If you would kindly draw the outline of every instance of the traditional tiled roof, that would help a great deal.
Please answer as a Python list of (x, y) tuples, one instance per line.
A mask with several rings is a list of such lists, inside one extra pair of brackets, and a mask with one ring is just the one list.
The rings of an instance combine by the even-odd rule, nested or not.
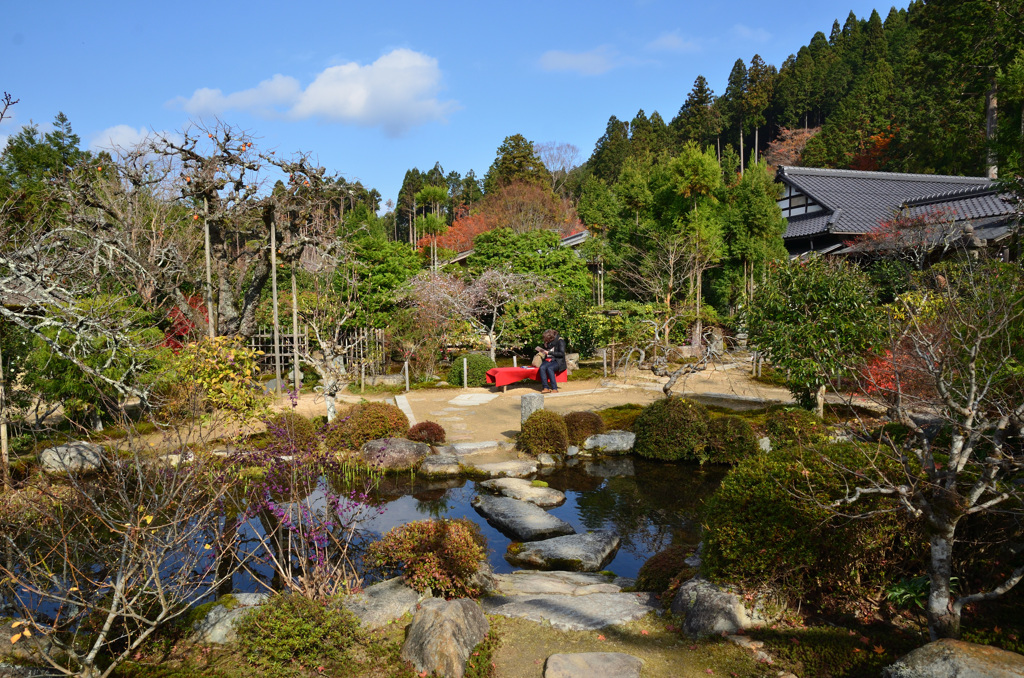
[(783, 166), (778, 169), (777, 179), (804, 193), (824, 208), (824, 212), (790, 217), (784, 238), (799, 238), (824, 233), (850, 235), (870, 232), (882, 222), (891, 219), (897, 211), (906, 206), (925, 212), (936, 209), (948, 209), (956, 214), (958, 220), (1012, 214), (1013, 207), (1000, 199), (992, 181), (988, 178), (825, 169)]

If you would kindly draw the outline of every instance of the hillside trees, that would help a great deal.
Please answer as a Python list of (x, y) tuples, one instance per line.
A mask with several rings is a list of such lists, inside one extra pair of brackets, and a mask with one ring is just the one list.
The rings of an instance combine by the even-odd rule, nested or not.
[(497, 150), (496, 157), (486, 174), (483, 181), (485, 193), (491, 193), (503, 186), (514, 182), (535, 183), (550, 186), (552, 182), (550, 172), (538, 156), (532, 143), (519, 133), (505, 138)]

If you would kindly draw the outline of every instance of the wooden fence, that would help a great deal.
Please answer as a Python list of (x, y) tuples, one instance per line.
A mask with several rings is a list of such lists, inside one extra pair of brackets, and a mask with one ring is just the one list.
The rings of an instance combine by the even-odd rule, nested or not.
[[(361, 366), (365, 366), (366, 375), (376, 375), (385, 373), (387, 358), (384, 329), (358, 328), (339, 333), (339, 343), (344, 349), (341, 358), (345, 370), (355, 375), (359, 374)], [(280, 353), (282, 370), (287, 372), (292, 362), (293, 348), (297, 339), (300, 355), (310, 349), (316, 354), (317, 348), (314, 339), (312, 347), (308, 328), (302, 327), (297, 337), (289, 333), (279, 333), (280, 346), (275, 347), (273, 330), (269, 328), (262, 329), (248, 339), (248, 347), (264, 352), (260, 359), (260, 368), (265, 372), (271, 373), (275, 371), (276, 357)]]

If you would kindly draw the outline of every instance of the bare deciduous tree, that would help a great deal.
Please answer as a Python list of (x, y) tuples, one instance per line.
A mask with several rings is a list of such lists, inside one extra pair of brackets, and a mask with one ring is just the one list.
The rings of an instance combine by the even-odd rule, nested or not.
[(533, 143), (534, 151), (549, 171), (551, 178), (551, 188), (553, 192), (559, 192), (571, 172), (579, 163), (580, 149), (571, 143), (561, 142)]

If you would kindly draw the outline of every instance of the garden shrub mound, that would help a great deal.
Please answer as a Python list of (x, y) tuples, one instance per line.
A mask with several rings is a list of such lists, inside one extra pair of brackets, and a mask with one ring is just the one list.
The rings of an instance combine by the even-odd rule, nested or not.
[(344, 675), (351, 660), (348, 653), (359, 632), (359, 622), (352, 614), (340, 606), (332, 606), (293, 593), (275, 596), (266, 604), (255, 608), (236, 623), (238, 647), (242, 648), (246, 658), (262, 675), (277, 677), (308, 675), (300, 666), (322, 666), (331, 675)]
[(600, 415), (589, 411), (576, 411), (565, 414), (564, 419), (568, 435), (568, 444), (574, 446), (581, 447), (586, 439), (592, 435), (604, 433), (606, 429), (604, 422)]
[(598, 412), (604, 422), (606, 430), (620, 430), (630, 432), (634, 431), (634, 423), (644, 409), (643, 405), (635, 404), (624, 404), (603, 409)]
[(325, 433), (325, 442), (329, 451), (335, 452), (347, 450), (358, 450), (368, 441), (384, 438), (404, 436), (409, 428), (408, 418), (397, 406), (376, 402), (358, 404), (350, 412), (347, 417), (335, 419), (328, 427)]
[(707, 409), (702, 405), (693, 401), (677, 397), (671, 397), (656, 401), (644, 409), (634, 424), (635, 440), (634, 451), (641, 456), (664, 461), (701, 461), (707, 444), (710, 416)]
[(479, 596), (481, 591), (472, 581), (486, 555), (486, 540), (475, 523), (467, 519), (451, 519), (414, 521), (391, 529), (378, 541), (369, 545), (365, 561), (389, 574), (402, 569), (405, 583), (419, 592), (430, 590), (434, 595), (450, 598)]
[(717, 464), (735, 464), (758, 452), (758, 446), (757, 437), (749, 423), (741, 417), (728, 415), (713, 419), (710, 423), (708, 429), (708, 441), (703, 460)]
[(461, 387), (463, 383), (463, 358), (467, 360), (468, 386), (486, 386), (486, 372), (496, 366), (495, 362), (485, 355), (474, 353), (468, 353), (455, 358), (447, 375), (447, 383)]
[(634, 587), (637, 591), (648, 591), (660, 594), (668, 590), (677, 576), (685, 570), (693, 570), (684, 562), (694, 551), (693, 545), (674, 544), (650, 557), (639, 569)]
[(266, 421), (267, 433), (272, 446), (292, 448), (293, 453), (311, 453), (317, 451), (319, 444), (316, 428), (312, 421), (296, 413), (290, 411), (286, 411), (275, 415)]
[(446, 431), (440, 424), (430, 421), (423, 421), (411, 427), (406, 434), (406, 438), (412, 441), (426, 443), (432, 445), (443, 444), (446, 440)]
[[(873, 444), (837, 443), (810, 447), (789, 446), (746, 458), (726, 476), (717, 492), (706, 502), (703, 514), (704, 544), (701, 574), (713, 580), (731, 583), (747, 582), (765, 585), (786, 595), (807, 597), (822, 592), (820, 604), (837, 609), (876, 592), (905, 574), (923, 571), (925, 565), (915, 554), (928, 553), (921, 523), (909, 522), (904, 511), (877, 513), (855, 521), (835, 515), (822, 505), (845, 494), (848, 487), (858, 482), (855, 469), (869, 469), (873, 463), (885, 474), (897, 474), (896, 462), (879, 454)], [(898, 508), (897, 500), (880, 496), (863, 500), (857, 511), (867, 512)]]
[(545, 453), (550, 454), (564, 454), (568, 446), (568, 430), (565, 421), (561, 415), (545, 410), (538, 410), (531, 414), (523, 424), (522, 429), (517, 439), (517, 448), (529, 454), (535, 456)]
[(774, 447), (778, 447), (790, 445), (814, 445), (826, 442), (828, 438), (828, 430), (824, 423), (812, 411), (796, 408), (769, 410), (765, 420), (766, 431)]

